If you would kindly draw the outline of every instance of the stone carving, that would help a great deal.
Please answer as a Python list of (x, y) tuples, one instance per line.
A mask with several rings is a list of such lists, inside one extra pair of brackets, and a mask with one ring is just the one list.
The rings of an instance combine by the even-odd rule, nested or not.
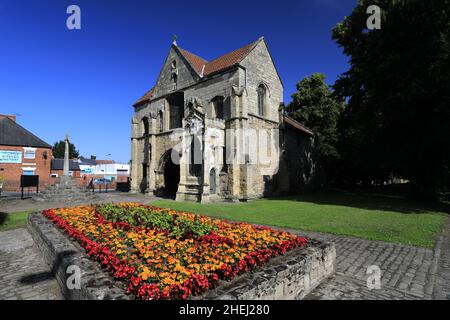
[(197, 117), (196, 116), (192, 116), (194, 117), (191, 117), (187, 124), (187, 126), (189, 129), (190, 134), (196, 135), (200, 133), (203, 128), (203, 121)]
[(241, 97), (243, 95), (245, 88), (243, 87), (232, 86), (232, 91), (234, 95)]

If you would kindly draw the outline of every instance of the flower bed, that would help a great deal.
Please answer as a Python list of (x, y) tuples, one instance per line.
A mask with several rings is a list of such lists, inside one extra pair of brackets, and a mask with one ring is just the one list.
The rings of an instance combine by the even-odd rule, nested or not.
[(97, 261), (116, 278), (124, 281), (128, 293), (134, 294), (139, 299), (185, 299), (192, 295), (197, 295), (217, 286), (220, 280), (230, 280), (237, 275), (247, 271), (258, 265), (262, 265), (271, 258), (285, 253), (293, 248), (306, 246), (308, 239), (265, 227), (258, 227), (244, 223), (234, 223), (193, 214), (130, 203), (123, 203), (115, 205), (87, 206), (45, 210), (42, 214), (78, 242), (86, 251), (89, 257)]

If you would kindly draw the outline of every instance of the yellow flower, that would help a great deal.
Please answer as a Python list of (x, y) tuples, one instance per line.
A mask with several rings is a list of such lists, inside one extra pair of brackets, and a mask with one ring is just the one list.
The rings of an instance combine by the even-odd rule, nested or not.
[(150, 270), (148, 267), (144, 266), (143, 269), (143, 270), (140, 274), (140, 276), (144, 281), (148, 279), (149, 278), (154, 278), (156, 276), (156, 272)]

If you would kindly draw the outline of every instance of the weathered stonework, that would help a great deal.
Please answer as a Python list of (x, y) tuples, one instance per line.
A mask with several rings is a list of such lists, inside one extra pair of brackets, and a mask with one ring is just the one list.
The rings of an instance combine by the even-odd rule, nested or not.
[[(27, 228), (35, 243), (42, 253), (45, 261), (50, 265), (62, 292), (66, 299), (75, 300), (128, 300), (133, 297), (125, 294), (125, 291), (119, 282), (116, 281), (100, 268), (99, 264), (89, 259), (83, 251), (84, 251), (75, 241), (71, 240), (54, 226), (53, 224), (40, 213), (29, 214)], [(68, 289), (67, 281), (73, 273), (68, 266), (76, 266), (80, 268), (81, 274), (81, 283), (80, 289)]]
[[(239, 276), (228, 282), (223, 282), (215, 289), (208, 292), (201, 296), (191, 297), (193, 299), (302, 299), (326, 278), (334, 273), (336, 267), (335, 262), (336, 255), (334, 244), (311, 240), (308, 247), (295, 249), (282, 256), (273, 258), (265, 265)], [(131, 295), (126, 295), (123, 284), (115, 280), (101, 268), (98, 263), (89, 259), (79, 245), (62, 232), (40, 213), (34, 213), (29, 216), (27, 228), (47, 263), (52, 266), (52, 272), (55, 276), (63, 294), (67, 299), (86, 300), (133, 299)], [(68, 289), (67, 280), (73, 274), (66, 269), (71, 265), (79, 267), (81, 272), (81, 284), (80, 289)]]
[(48, 187), (42, 192), (33, 198), (36, 201), (46, 201), (44, 202), (57, 201), (71, 203), (82, 203), (93, 202), (99, 199), (94, 193), (87, 189), (80, 186), (76, 180), (69, 176), (62, 176), (57, 179), (57, 183)]
[(325, 279), (333, 274), (336, 268), (335, 264), (336, 252), (333, 244), (329, 243), (323, 243), (313, 240), (308, 248), (295, 249), (283, 256), (276, 257), (268, 262), (264, 267), (242, 275), (229, 282), (224, 284), (202, 296), (197, 298), (202, 299), (235, 300), (285, 300), (302, 299), (321, 283)]
[[(312, 132), (298, 124), (297, 128), (285, 124), (285, 115), (282, 107), (283, 97), (283, 86), (264, 39), (255, 42), (228, 55), (226, 59), (219, 58), (209, 63), (179, 48), (176, 44), (172, 45), (154, 88), (135, 104), (135, 111), (132, 121), (132, 153), (131, 192), (141, 192), (159, 195), (163, 193), (169, 194), (179, 200), (185, 200), (206, 202), (226, 200), (242, 201), (289, 192), (298, 192), (311, 179), (303, 179), (304, 170), (310, 169), (309, 175), (314, 173), (314, 166), (304, 164), (313, 160), (311, 154)], [(198, 137), (201, 159), (201, 167), (197, 173), (190, 165), (192, 150), (189, 145), (193, 136)], [(181, 156), (179, 164), (167, 166), (172, 150)], [(302, 142), (295, 146), (286, 142), (289, 136)], [(213, 66), (222, 65), (219, 71), (207, 73)], [(296, 151), (286, 153), (287, 147), (293, 147)], [(294, 162), (289, 166), (290, 161), (283, 161), (283, 155)], [(260, 160), (263, 156), (267, 163)]]

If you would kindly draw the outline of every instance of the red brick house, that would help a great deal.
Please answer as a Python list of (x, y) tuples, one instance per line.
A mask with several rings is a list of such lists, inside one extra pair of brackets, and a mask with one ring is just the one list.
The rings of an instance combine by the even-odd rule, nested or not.
[(39, 189), (42, 190), (50, 184), (50, 175), (52, 155), (52, 147), (48, 144), (18, 124), (15, 116), (0, 115), (0, 175), (2, 175), (4, 180), (3, 185), (3, 191), (11, 191), (16, 192), (20, 191), (20, 183), (21, 175), (39, 175)]

